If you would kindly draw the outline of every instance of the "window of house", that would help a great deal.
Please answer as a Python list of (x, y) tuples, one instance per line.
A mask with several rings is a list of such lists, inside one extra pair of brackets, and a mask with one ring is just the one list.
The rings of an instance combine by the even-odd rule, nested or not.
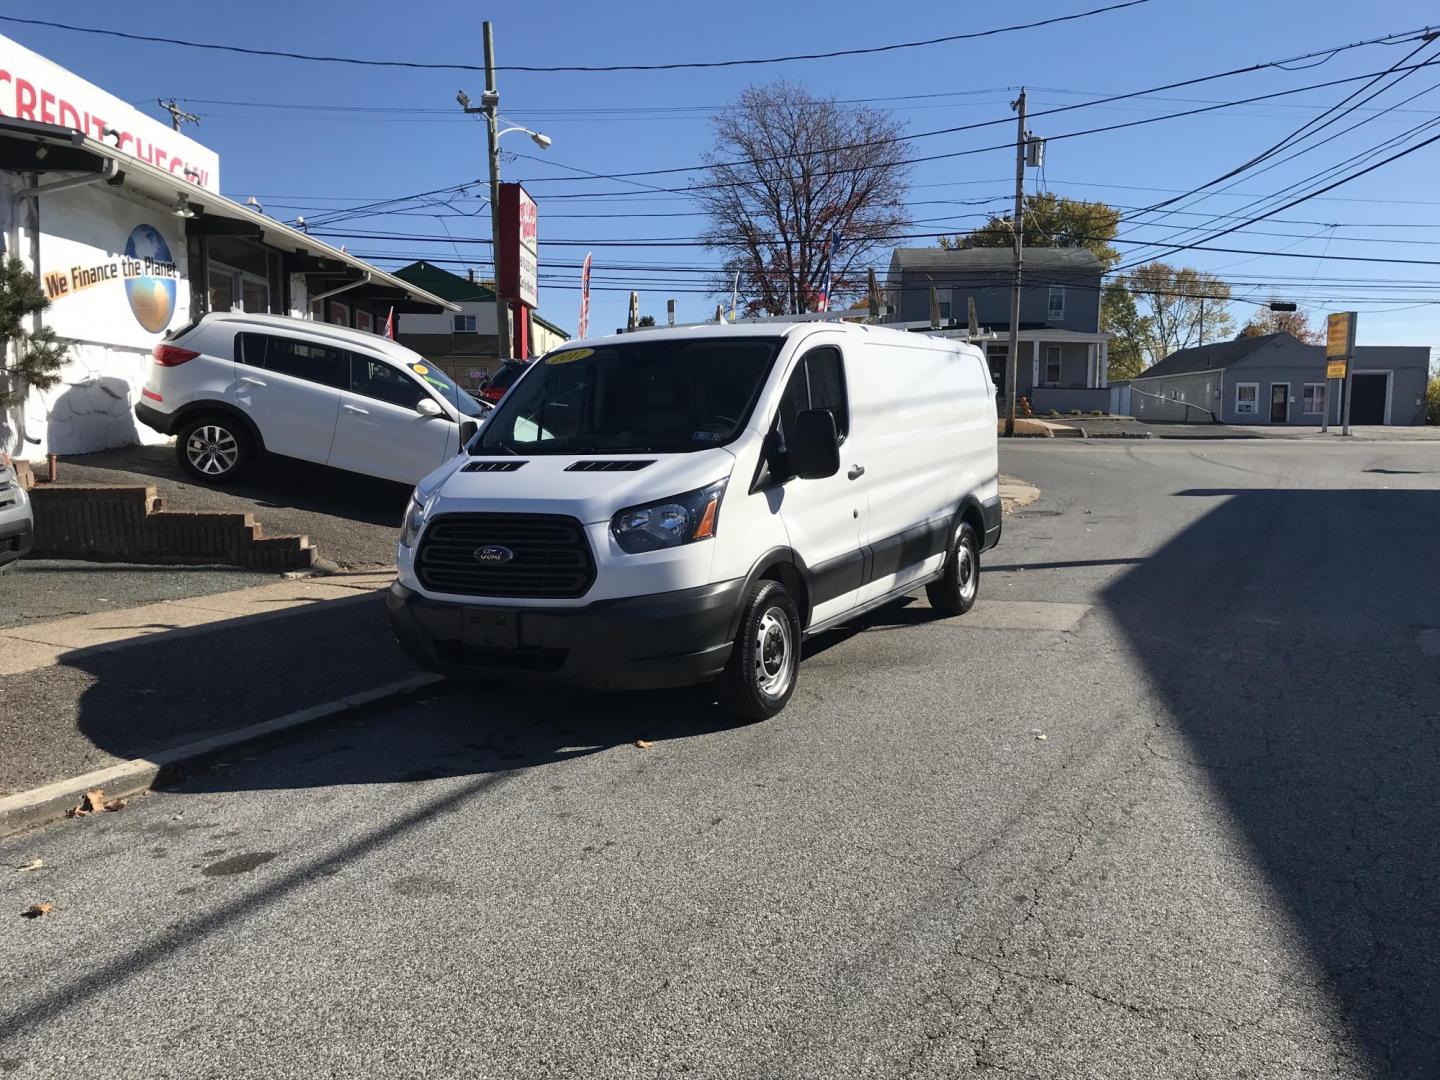
[(266, 278), (212, 260), (209, 265), (207, 285), (210, 311), (241, 311), (253, 313), (269, 312), (270, 285)]
[(1065, 290), (1063, 286), (1050, 286), (1048, 294), (1048, 319), (1052, 321), (1063, 320), (1065, 312)]
[(952, 291), (947, 289), (941, 289), (936, 291), (939, 322), (943, 325), (949, 324), (952, 317)]
[(355, 328), (367, 332), (373, 332), (374, 324), (373, 317), (370, 312), (360, 311), (356, 311)]
[(332, 301), (328, 304), (328, 316), (326, 322), (347, 327), (351, 325), (350, 309), (347, 305)]
[(986, 350), (987, 359), (992, 376), (992, 380), (999, 391), (1003, 391), (1006, 384), (1008, 349), (1008, 344), (996, 344), (992, 343), (987, 345)]
[(1045, 369), (1045, 382), (1051, 384), (1059, 384), (1061, 380), (1061, 357), (1062, 351), (1060, 346), (1047, 346)]
[(1324, 412), (1325, 392), (1325, 384), (1321, 383), (1305, 384), (1303, 394), (1303, 413), (1317, 415)]
[(456, 314), (453, 318), (453, 331), (456, 333), (477, 333), (476, 315)]
[(1236, 388), (1235, 414), (1253, 414), (1257, 413), (1258, 391), (1258, 383), (1237, 383)]

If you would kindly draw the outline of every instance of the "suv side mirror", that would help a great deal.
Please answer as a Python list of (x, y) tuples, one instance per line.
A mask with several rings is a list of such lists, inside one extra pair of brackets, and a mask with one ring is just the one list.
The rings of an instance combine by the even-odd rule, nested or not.
[(422, 396), (416, 404), (416, 411), (422, 418), (436, 418), (444, 415), (444, 411), (434, 399), (428, 396)]
[(820, 479), (835, 475), (839, 470), (839, 438), (833, 413), (824, 409), (811, 409), (800, 412), (796, 418), (794, 434), (789, 447), (791, 465), (798, 477), (805, 479)]

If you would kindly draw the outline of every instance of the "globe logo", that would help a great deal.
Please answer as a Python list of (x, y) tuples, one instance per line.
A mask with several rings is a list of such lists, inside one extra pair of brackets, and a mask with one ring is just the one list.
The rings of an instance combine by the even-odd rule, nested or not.
[(166, 241), (156, 228), (148, 224), (140, 224), (133, 229), (125, 245), (125, 288), (130, 307), (138, 322), (149, 332), (158, 333), (167, 328), (176, 308), (178, 271)]

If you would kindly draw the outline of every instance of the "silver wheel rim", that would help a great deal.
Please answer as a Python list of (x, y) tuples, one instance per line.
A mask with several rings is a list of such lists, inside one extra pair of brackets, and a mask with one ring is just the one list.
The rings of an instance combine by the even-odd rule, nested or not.
[(956, 572), (957, 589), (962, 600), (969, 601), (974, 597), (978, 584), (978, 567), (970, 546), (962, 541), (957, 545), (956, 556)]
[(788, 689), (793, 675), (795, 660), (791, 624), (783, 611), (776, 606), (765, 611), (756, 626), (754, 671), (756, 687), (762, 695), (773, 699), (783, 696)]
[(185, 448), (188, 461), (196, 470), (206, 475), (217, 476), (225, 474), (235, 467), (238, 460), (238, 442), (229, 431), (217, 425), (203, 425), (196, 428), (188, 437)]

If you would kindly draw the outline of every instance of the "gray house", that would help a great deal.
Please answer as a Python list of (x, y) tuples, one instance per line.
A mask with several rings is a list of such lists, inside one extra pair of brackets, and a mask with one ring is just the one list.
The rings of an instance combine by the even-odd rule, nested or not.
[[(1099, 331), (1102, 264), (1089, 250), (1075, 248), (1033, 248), (1025, 250), (1017, 365), (1017, 394), (1029, 398), (1035, 412), (1109, 409), (1108, 373), (1108, 335)], [(979, 327), (998, 336), (986, 346), (996, 386), (1004, 396), (1010, 322), (1012, 251), (1008, 248), (899, 248), (893, 252), (886, 285), (891, 324), (922, 332), (931, 331), (931, 285), (936, 289), (941, 330), (963, 335), (968, 324), (968, 302), (974, 299)]]
[[(1305, 344), (1285, 332), (1199, 346), (1173, 353), (1131, 381), (1131, 414), (1140, 419), (1158, 421), (1210, 422), (1212, 413), (1223, 423), (1321, 425), (1327, 406), (1326, 366), (1323, 346)], [(1425, 346), (1356, 346), (1351, 423), (1358, 425), (1415, 425), (1424, 423), (1424, 400), (1430, 349)], [(1337, 382), (1328, 404), (1330, 423), (1340, 422), (1343, 396)]]

